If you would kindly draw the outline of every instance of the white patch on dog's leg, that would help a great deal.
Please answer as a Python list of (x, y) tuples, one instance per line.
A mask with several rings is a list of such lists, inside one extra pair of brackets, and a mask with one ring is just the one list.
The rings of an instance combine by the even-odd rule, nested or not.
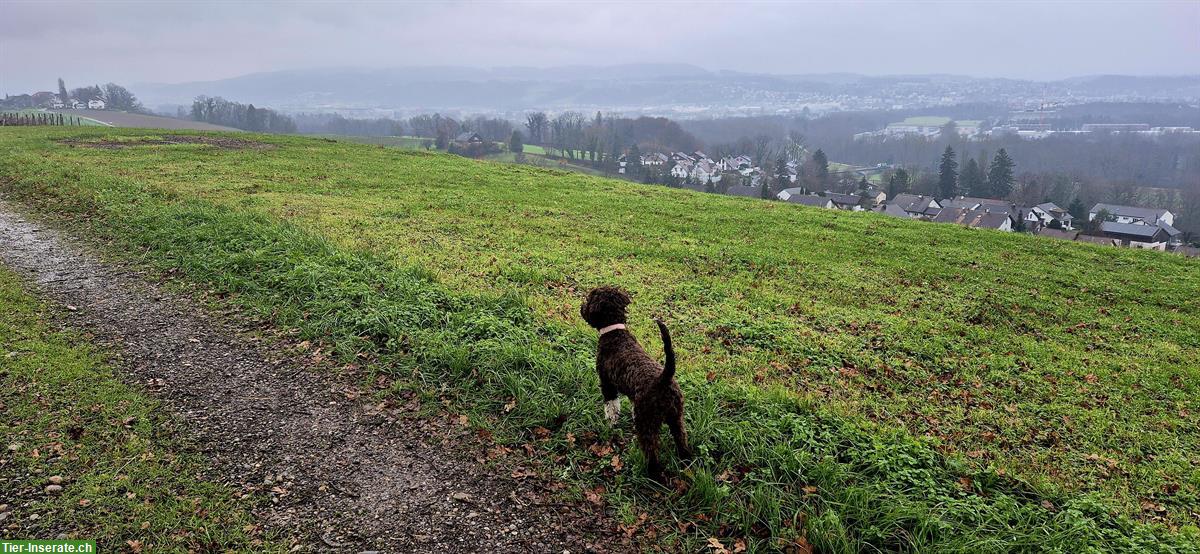
[(620, 398), (618, 398), (613, 400), (604, 402), (604, 410), (606, 419), (608, 420), (610, 424), (615, 424), (619, 418), (620, 408)]

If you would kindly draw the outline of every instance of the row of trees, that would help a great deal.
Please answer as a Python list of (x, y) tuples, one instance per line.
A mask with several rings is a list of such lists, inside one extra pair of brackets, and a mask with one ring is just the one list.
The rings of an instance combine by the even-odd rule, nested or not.
[(953, 148), (947, 145), (942, 155), (938, 168), (938, 195), (943, 198), (952, 198), (960, 195), (984, 198), (1006, 199), (1012, 194), (1015, 182), (1013, 173), (1015, 164), (1004, 148), (1000, 149), (988, 166), (986, 160), (967, 159), (960, 175), (959, 162)]
[(252, 104), (243, 104), (218, 97), (199, 96), (194, 100), (190, 112), (191, 120), (199, 121), (251, 131), (274, 133), (295, 133), (297, 129), (295, 122), (289, 117), (267, 108), (257, 108)]
[(666, 118), (654, 117), (624, 118), (604, 115), (599, 112), (589, 118), (578, 112), (567, 111), (552, 117), (543, 112), (527, 114), (524, 126), (528, 143), (547, 147), (555, 154), (574, 161), (589, 162), (595, 167), (614, 166), (620, 156), (635, 147), (641, 152), (695, 151), (701, 144), (675, 122)]

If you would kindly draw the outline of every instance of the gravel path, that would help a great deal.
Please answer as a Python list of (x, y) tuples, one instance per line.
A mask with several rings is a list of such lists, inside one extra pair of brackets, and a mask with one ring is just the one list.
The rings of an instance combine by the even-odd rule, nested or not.
[(560, 504), (545, 492), (555, 485), (534, 478), (514, 479), (524, 471), (486, 469), (474, 461), (484, 446), (468, 439), (468, 431), (445, 418), (405, 419), (406, 406), (376, 406), (357, 399), (353, 386), (330, 375), (308, 370), (305, 365), (250, 339), (230, 323), (204, 313), (193, 301), (164, 291), (131, 271), (102, 263), (77, 242), (52, 229), (29, 220), (0, 197), (0, 262), (25, 275), (45, 297), (63, 307), (66, 323), (94, 334), (96, 342), (108, 346), (129, 381), (140, 383), (179, 415), (213, 465), (213, 477), (238, 487), (271, 493), (272, 505), (262, 516), (269, 525), (299, 535), (316, 550), (408, 552), (574, 552), (632, 550), (632, 546), (618, 538), (613, 522), (591, 505)]

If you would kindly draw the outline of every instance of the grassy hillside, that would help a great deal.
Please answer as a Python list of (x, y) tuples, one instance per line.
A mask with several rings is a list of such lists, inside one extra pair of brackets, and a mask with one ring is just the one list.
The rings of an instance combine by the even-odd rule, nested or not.
[(72, 539), (94, 539), (102, 551), (226, 551), (286, 552), (289, 545), (265, 533), (251, 513), (266, 498), (203, 480), (204, 459), (179, 438), (177, 423), (164, 416), (158, 403), (134, 388), (126, 385), (80, 337), (56, 332), (44, 321), (42, 305), (23, 290), (16, 276), (0, 266), (0, 432), (0, 440), (7, 448), (0, 462), (0, 481), (3, 485), (0, 514), (5, 514), (3, 538), (53, 538), (61, 533)]
[[(1200, 265), (1179, 257), (647, 186), (580, 175), (448, 156), (299, 138), (253, 137), (272, 146), (240, 149), (200, 143), (136, 146), (142, 132), (3, 128), (0, 134), (0, 171), (7, 189), (51, 210), (92, 216), (95, 231), (156, 265), (233, 294), (234, 301), (329, 345), (348, 360), (360, 352), (422, 391), (447, 390), (504, 440), (536, 440), (562, 464), (564, 475), (588, 486), (601, 484), (628, 515), (648, 508), (681, 520), (675, 539), (696, 545), (712, 534), (767, 549), (804, 537), (822, 551), (922, 549), (1005, 552), (1023, 548), (1119, 550), (1169, 544), (1194, 545), (1200, 514)], [(591, 357), (596, 337), (578, 318), (578, 303), (589, 286), (618, 283), (634, 294), (630, 328), (656, 353), (661, 352), (650, 317), (663, 316), (675, 334), (693, 438), (702, 454), (675, 489), (656, 490), (639, 477), (640, 454), (625, 444), (629, 425), (614, 434), (603, 426)], [(611, 444), (626, 463), (601, 465), (583, 446)], [(106, 140), (125, 136), (120, 148), (88, 148), (79, 142)]]

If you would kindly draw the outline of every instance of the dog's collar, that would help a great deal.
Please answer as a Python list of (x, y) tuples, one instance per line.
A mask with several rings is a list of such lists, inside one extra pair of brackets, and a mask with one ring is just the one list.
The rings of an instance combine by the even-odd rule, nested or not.
[(616, 323), (618, 324), (613, 324), (599, 329), (599, 335), (603, 335), (609, 332), (620, 329), (626, 329), (626, 325), (621, 323)]

